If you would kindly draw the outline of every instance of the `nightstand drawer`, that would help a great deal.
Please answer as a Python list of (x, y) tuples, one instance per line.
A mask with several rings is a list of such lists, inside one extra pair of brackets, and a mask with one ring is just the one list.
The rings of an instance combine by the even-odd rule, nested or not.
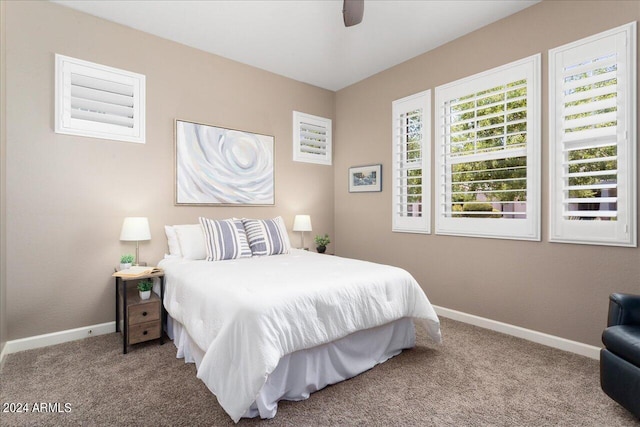
[[(116, 294), (116, 332), (121, 332), (123, 336), (123, 354), (127, 354), (129, 346), (148, 341), (159, 340), (160, 344), (164, 343), (163, 325), (166, 321), (166, 312), (162, 303), (164, 292), (164, 274), (161, 270), (155, 273), (134, 277), (125, 277), (115, 276)], [(160, 296), (152, 292), (150, 298), (145, 300), (141, 299), (136, 285), (143, 279), (159, 280)]]
[(150, 301), (150, 302), (141, 304), (131, 305), (129, 307), (128, 317), (129, 325), (133, 325), (141, 323), (154, 321), (160, 319), (160, 300)]
[(141, 323), (134, 325), (130, 325), (129, 330), (128, 338), (129, 344), (134, 344), (146, 341), (155, 339), (160, 338), (161, 334), (161, 324), (160, 319), (156, 321)]

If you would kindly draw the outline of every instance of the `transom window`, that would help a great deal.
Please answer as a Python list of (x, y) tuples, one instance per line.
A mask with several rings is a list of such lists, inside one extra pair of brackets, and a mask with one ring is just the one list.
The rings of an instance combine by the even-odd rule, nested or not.
[(57, 133), (138, 143), (145, 143), (145, 76), (140, 74), (61, 55), (55, 54), (55, 129)]

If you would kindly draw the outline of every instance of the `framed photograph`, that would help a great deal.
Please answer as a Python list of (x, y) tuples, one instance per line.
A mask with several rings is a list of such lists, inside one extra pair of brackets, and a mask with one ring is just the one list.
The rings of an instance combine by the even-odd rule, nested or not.
[(176, 182), (175, 201), (176, 205), (254, 205), (258, 206), (275, 204), (274, 187), (274, 137), (248, 132), (179, 120), (175, 121), (175, 155), (176, 167), (175, 178)]
[(353, 167), (349, 168), (349, 192), (380, 192), (382, 188), (381, 164), (367, 166)]

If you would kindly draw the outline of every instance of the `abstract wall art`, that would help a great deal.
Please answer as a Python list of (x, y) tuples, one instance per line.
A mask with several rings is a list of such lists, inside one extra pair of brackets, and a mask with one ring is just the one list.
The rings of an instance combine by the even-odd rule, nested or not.
[(176, 195), (175, 201), (176, 205), (271, 205), (275, 204), (274, 187), (274, 137), (265, 135), (184, 121), (175, 120)]

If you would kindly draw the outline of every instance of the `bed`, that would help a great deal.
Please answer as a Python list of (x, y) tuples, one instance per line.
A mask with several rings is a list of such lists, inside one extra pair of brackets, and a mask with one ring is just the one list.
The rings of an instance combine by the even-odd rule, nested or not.
[(160, 262), (165, 274), (164, 304), (169, 316), (168, 332), (178, 350), (176, 355), (197, 366), (197, 375), (217, 398), (221, 406), (235, 422), (244, 417), (273, 418), (276, 413), (278, 400), (299, 400), (308, 398), (309, 394), (326, 386), (354, 376), (415, 345), (414, 319), (420, 323), (435, 342), (441, 341), (438, 317), (422, 289), (411, 275), (403, 269), (384, 265), (293, 249), (285, 241), (280, 254), (267, 256), (241, 256), (213, 261), (173, 255)]

